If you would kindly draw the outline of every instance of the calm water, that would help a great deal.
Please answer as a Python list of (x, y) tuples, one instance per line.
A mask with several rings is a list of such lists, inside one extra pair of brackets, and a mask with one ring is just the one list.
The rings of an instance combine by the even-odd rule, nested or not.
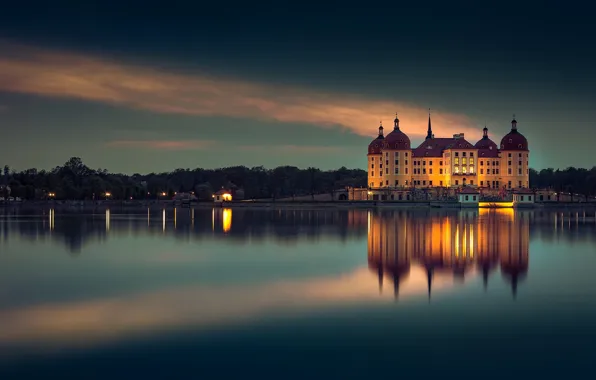
[(49, 211), (20, 215), (0, 213), (0, 378), (244, 378), (319, 378), (426, 376), (444, 375), (502, 377), (585, 374), (596, 365), (593, 355), (596, 345), (596, 220), (594, 211), (384, 210), (177, 210), (78, 214)]

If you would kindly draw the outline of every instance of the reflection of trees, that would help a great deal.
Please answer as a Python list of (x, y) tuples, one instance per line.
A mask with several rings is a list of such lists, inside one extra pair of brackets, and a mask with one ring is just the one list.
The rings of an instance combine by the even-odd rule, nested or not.
[(38, 212), (23, 216), (17, 221), (5, 218), (2, 224), (3, 239), (9, 239), (10, 234), (17, 234), (29, 240), (38, 240), (47, 238), (64, 243), (71, 253), (76, 254), (80, 253), (84, 245), (94, 241), (100, 241), (113, 236), (122, 236), (165, 235), (189, 241), (200, 241), (205, 239), (222, 238), (232, 242), (245, 243), (249, 238), (251, 242), (262, 242), (268, 239), (274, 239), (277, 243), (294, 244), (303, 239), (312, 240), (340, 236), (341, 240), (345, 241), (351, 238), (362, 238), (366, 233), (366, 211), (358, 210), (299, 210), (227, 209), (225, 214), (222, 208), (206, 209), (179, 208), (166, 210), (156, 209), (133, 213), (119, 214), (106, 212), (98, 214), (82, 214), (74, 212), (55, 212), (52, 223), (50, 211)]
[(519, 282), (523, 279), (528, 269), (529, 240), (532, 211), (494, 210), (429, 210), (418, 210), (371, 211), (369, 215), (368, 252), (369, 267), (379, 276), (379, 284), (382, 288), (385, 276), (392, 280), (395, 293), (399, 288), (399, 282), (406, 280), (412, 264), (425, 268), (430, 298), (433, 280), (436, 275), (448, 275), (459, 281), (464, 281), (467, 272), (476, 267), (482, 274), (485, 288), (491, 273), (500, 265), (502, 275), (511, 285), (514, 296)]

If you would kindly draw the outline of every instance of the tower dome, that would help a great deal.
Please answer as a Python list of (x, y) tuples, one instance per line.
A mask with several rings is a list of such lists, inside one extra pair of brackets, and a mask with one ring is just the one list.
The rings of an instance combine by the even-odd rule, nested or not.
[(396, 113), (396, 117), (394, 120), (394, 127), (393, 131), (388, 134), (385, 139), (384, 148), (388, 149), (401, 150), (411, 150), (411, 143), (409, 137), (404, 133), (400, 129), (399, 124), (399, 120)]
[(495, 142), (490, 139), (488, 135), (488, 128), (484, 126), (483, 131), (483, 137), (475, 144), (475, 148), (480, 149), (484, 149), (493, 150), (496, 152), (498, 148)]
[(509, 150), (528, 151), (528, 143), (526, 138), (522, 134), (518, 132), (517, 127), (517, 122), (515, 118), (511, 122), (512, 127), (510, 132), (502, 138), (500, 146), (502, 150)]
[(383, 134), (384, 127), (383, 129), (382, 123), (379, 127), (379, 132), (377, 138), (376, 138), (369, 144), (368, 149), (368, 154), (381, 154), (381, 149), (383, 148), (383, 144), (385, 140), (384, 133)]

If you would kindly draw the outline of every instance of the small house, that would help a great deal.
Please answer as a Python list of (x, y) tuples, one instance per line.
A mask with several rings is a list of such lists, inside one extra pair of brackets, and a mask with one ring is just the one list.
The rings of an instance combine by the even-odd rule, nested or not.
[(478, 207), (480, 195), (479, 191), (476, 189), (468, 187), (464, 187), (458, 194), (458, 199), (461, 207)]
[(228, 202), (232, 200), (232, 195), (230, 190), (226, 189), (222, 189), (218, 191), (213, 195), (213, 199), (215, 203), (219, 203)]
[(521, 188), (513, 190), (513, 203), (514, 207), (519, 207), (532, 206), (535, 201), (535, 195), (533, 191), (529, 189), (525, 188)]

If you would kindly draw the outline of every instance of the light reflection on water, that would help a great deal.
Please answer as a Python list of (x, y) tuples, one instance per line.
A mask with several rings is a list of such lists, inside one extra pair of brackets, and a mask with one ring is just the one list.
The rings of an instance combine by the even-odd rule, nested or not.
[[(596, 255), (596, 214), (592, 211), (504, 210), (272, 210), (216, 208), (212, 209), (150, 209), (128, 214), (113, 210), (92, 214), (78, 214), (51, 210), (29, 215), (0, 215), (0, 357), (19, 358), (19, 352), (45, 352), (52, 348), (90, 350), (100, 347), (114, 347), (139, 338), (160, 339), (175, 332), (212, 333), (226, 327), (251, 331), (266, 321), (269, 327), (283, 322), (294, 327), (324, 325), (331, 314), (338, 321), (349, 319), (349, 326), (335, 325), (339, 335), (360, 331), (363, 342), (376, 335), (366, 334), (371, 318), (397, 340), (405, 325), (427, 324), (427, 328), (461, 329), (460, 325), (448, 318), (453, 312), (464, 315), (482, 314), (483, 327), (509, 326), (512, 330), (535, 318), (550, 318), (549, 323), (565, 328), (590, 326), (596, 304)], [(311, 344), (324, 338), (311, 332)], [(573, 314), (575, 326), (566, 321)], [(434, 338), (421, 334), (426, 342)]]

